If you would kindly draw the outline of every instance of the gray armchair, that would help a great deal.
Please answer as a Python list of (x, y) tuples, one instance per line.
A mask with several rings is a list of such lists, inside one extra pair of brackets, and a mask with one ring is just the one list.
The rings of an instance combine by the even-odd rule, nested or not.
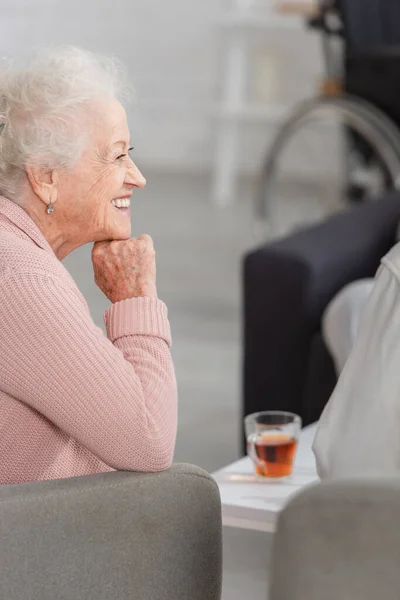
[(218, 487), (210, 476), (197, 467), (175, 464), (169, 471), (153, 474), (119, 472), (45, 482), (0, 487), (0, 599), (12, 600), (219, 600), (221, 591), (222, 553), (221, 546), (221, 511)]
[(292, 500), (280, 515), (275, 541), (272, 565), (272, 582), (269, 600), (398, 600), (400, 596), (400, 482), (399, 475), (395, 474), (391, 477), (377, 477), (321, 483), (306, 489)]

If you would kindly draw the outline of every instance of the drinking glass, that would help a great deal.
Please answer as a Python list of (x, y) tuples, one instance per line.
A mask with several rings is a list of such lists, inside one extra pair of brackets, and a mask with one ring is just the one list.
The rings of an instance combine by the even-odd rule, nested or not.
[(247, 415), (244, 420), (247, 443), (247, 451), (254, 464), (257, 477), (262, 480), (271, 479), (275, 480), (287, 477), (292, 474), (293, 464), (302, 423), (300, 416), (293, 413), (282, 411), (264, 411)]

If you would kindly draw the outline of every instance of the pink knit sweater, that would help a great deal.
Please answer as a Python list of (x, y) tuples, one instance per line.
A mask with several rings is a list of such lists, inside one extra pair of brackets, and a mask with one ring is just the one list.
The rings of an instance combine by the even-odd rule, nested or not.
[(177, 397), (175, 376), (169, 349), (171, 342), (166, 306), (158, 299), (144, 297), (127, 299), (112, 305), (104, 314), (107, 336), (92, 320), (88, 306), (72, 277), (58, 259), (37, 226), (23, 209), (4, 197), (0, 197), (0, 483), (14, 483), (74, 476), (114, 470), (159, 471), (169, 468), (173, 455), (177, 422)]

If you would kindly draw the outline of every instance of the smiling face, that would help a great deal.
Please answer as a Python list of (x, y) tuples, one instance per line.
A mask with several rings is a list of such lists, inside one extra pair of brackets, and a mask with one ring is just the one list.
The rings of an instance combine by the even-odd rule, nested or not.
[(131, 234), (130, 208), (117, 208), (118, 205), (129, 205), (129, 200), (135, 188), (143, 188), (146, 182), (144, 178), (129, 156), (130, 135), (125, 110), (117, 100), (111, 100), (100, 104), (96, 104), (87, 116), (89, 129), (89, 142), (78, 163), (72, 169), (59, 172), (59, 179), (57, 183), (57, 196), (54, 215), (62, 229), (64, 238), (74, 242), (75, 246), (94, 241), (128, 239)]

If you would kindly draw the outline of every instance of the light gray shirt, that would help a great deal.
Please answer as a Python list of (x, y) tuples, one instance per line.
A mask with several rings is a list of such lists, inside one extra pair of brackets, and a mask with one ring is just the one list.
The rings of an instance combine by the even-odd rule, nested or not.
[(377, 472), (400, 470), (400, 244), (396, 244), (383, 259), (375, 279), (375, 284), (364, 308), (354, 346), (340, 376), (338, 383), (321, 417), (313, 447), (316, 456), (318, 473), (321, 478), (332, 478)]

